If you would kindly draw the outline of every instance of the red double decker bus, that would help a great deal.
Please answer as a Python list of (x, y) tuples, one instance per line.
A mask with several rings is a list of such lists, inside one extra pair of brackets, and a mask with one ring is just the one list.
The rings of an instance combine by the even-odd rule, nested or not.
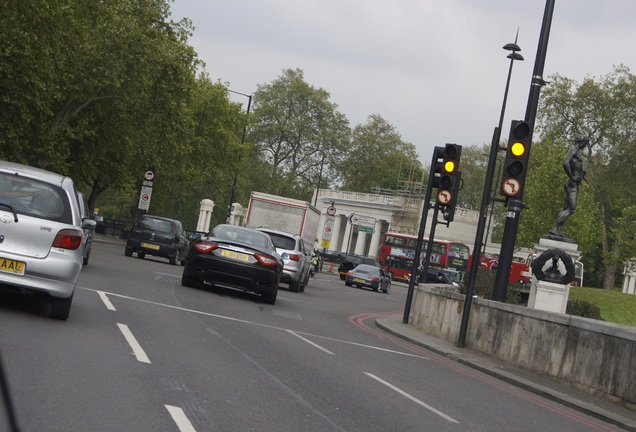
[[(392, 274), (394, 279), (407, 281), (407, 275), (412, 272), (417, 242), (417, 236), (386, 232), (379, 253), (379, 261), (383, 268)], [(470, 250), (468, 246), (462, 243), (442, 240), (433, 240), (431, 258), (429, 262), (429, 269), (446, 269), (450, 279), (461, 284), (467, 271), (470, 257)], [(420, 263), (417, 267), (422, 267), (426, 256), (428, 239), (424, 239), (420, 255)]]

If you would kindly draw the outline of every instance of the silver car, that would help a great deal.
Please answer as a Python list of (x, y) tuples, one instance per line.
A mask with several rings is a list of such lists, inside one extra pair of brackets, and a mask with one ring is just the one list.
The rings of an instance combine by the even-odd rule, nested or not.
[(96, 222), (89, 218), (82, 219), (76, 189), (71, 178), (48, 171), (10, 162), (0, 161), (0, 289), (31, 295), (45, 295), (51, 299), (50, 317), (66, 321), (69, 315), (75, 289), (84, 258), (84, 229), (95, 230)]
[(311, 256), (311, 251), (307, 250), (303, 240), (300, 236), (280, 231), (263, 228), (256, 228), (260, 231), (267, 233), (271, 239), (278, 253), (282, 258), (284, 263), (283, 274), (281, 278), (281, 282), (288, 284), (291, 292), (303, 292), (310, 278)]

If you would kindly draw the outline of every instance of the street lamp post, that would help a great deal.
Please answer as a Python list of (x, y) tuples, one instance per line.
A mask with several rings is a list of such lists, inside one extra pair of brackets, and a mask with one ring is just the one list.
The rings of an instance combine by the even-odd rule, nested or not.
[(501, 149), (499, 145), (502, 125), (504, 117), (509, 87), (514, 60), (523, 60), (523, 56), (518, 53), (521, 49), (516, 43), (518, 32), (514, 43), (507, 44), (502, 48), (512, 52), (506, 57), (510, 59), (510, 63), (500, 116), (499, 123), (495, 129), (493, 135), (482, 199), (470, 270), (465, 297), (465, 301), (460, 328), (458, 343), (458, 347), (464, 347), (472, 298), (477, 271), (480, 263), (480, 255), (485, 228), (487, 207), (491, 198), (491, 192), (498, 151)]
[(323, 168), (325, 157), (323, 153), (320, 165), (319, 175), (317, 184), (316, 189), (316, 196), (315, 196), (313, 204), (315, 208), (317, 204), (318, 194), (320, 189), (320, 185), (322, 178)]
[[(523, 191), (508, 201), (506, 216), (496, 275), (491, 299), (500, 302), (506, 301), (510, 272), (521, 212), (525, 206), (523, 202)], [(555, 0), (546, 0), (542, 26), (537, 51), (528, 101), (524, 121), (534, 125), (541, 87), (547, 83), (542, 79), (555, 2)], [(534, 126), (531, 126), (528, 139), (532, 139)]]
[[(237, 187), (238, 171), (234, 177), (227, 214), (226, 223), (230, 223), (232, 207), (233, 201), (234, 203), (235, 193)], [(248, 98), (248, 103), (246, 113), (249, 116), (252, 99), (252, 95), (250, 95), (227, 89), (227, 91), (233, 93), (238, 94), (244, 96)], [(246, 137), (247, 123), (245, 124), (241, 140), (241, 144), (243, 145)], [(239, 157), (239, 163), (240, 161), (240, 155)]]

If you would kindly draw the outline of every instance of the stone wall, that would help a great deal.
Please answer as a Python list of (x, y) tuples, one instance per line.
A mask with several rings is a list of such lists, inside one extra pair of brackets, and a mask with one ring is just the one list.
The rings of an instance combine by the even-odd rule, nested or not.
[[(622, 325), (533, 309), (481, 299), (473, 299), (466, 338), (466, 347), (549, 377), (577, 389), (636, 410), (636, 328)], [(416, 287), (411, 314), (411, 324), (426, 333), (456, 344), (458, 339), (465, 296), (433, 285), (422, 285)]]

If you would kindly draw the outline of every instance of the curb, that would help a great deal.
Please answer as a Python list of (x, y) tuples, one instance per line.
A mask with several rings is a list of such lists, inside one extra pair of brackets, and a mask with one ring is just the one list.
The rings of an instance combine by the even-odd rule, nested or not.
[(542, 397), (555, 401), (573, 409), (610, 424), (615, 425), (628, 431), (636, 432), (636, 414), (627, 409), (576, 391), (538, 376), (529, 371), (517, 370), (501, 361), (465, 348), (460, 348), (440, 339), (430, 336), (408, 324), (404, 324), (400, 315), (376, 318), (376, 326), (386, 332), (420, 346), (471, 368)]

